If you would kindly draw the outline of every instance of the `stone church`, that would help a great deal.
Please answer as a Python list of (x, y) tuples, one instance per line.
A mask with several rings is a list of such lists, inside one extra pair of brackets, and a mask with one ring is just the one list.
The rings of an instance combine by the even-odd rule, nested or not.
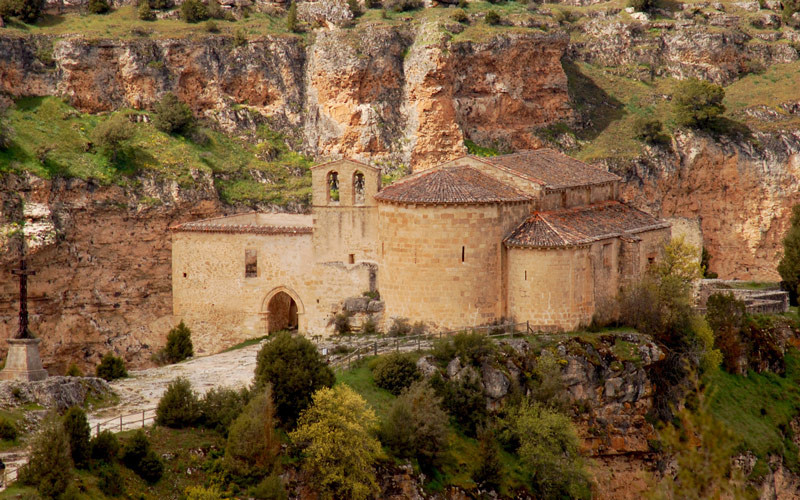
[[(380, 169), (349, 159), (312, 166), (312, 215), (252, 213), (186, 223), (172, 227), (172, 271), (174, 315), (192, 328), (198, 345), (231, 344), (278, 330), (296, 328), (313, 336), (333, 333), (333, 319), (350, 304), (362, 302), (361, 315), (369, 314), (385, 329), (395, 317), (424, 322), (431, 330), (454, 329), (512, 319), (542, 330), (570, 330), (589, 323), (598, 305), (614, 296), (625, 283), (638, 278), (657, 257), (671, 233), (670, 224), (618, 201), (620, 177), (547, 148), (487, 158), (465, 156), (414, 174), (382, 188)], [(365, 292), (378, 292), (381, 301), (363, 299)]]

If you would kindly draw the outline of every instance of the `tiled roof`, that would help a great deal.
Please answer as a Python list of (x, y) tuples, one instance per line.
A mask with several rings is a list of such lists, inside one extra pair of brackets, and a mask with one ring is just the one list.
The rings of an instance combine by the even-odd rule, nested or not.
[(512, 187), (482, 173), (474, 168), (466, 166), (454, 166), (450, 167), (435, 168), (397, 182), (383, 189), (375, 196), (376, 200), (401, 203), (428, 204), (455, 204), (516, 202), (529, 201), (531, 197)]
[(516, 174), (545, 186), (550, 189), (557, 189), (610, 182), (619, 180), (618, 176), (570, 157), (552, 149), (546, 148), (532, 151), (528, 151), (479, 159), (495, 166), (511, 171)]
[(542, 248), (560, 247), (586, 244), (611, 237), (631, 235), (644, 231), (669, 227), (669, 223), (655, 218), (641, 211), (616, 201), (607, 201), (592, 205), (560, 210), (536, 212), (510, 233), (504, 241), (507, 246)]
[(249, 213), (190, 222), (169, 227), (172, 232), (198, 232), (231, 233), (272, 234), (281, 234), (296, 235), (312, 233), (312, 215), (293, 214)]

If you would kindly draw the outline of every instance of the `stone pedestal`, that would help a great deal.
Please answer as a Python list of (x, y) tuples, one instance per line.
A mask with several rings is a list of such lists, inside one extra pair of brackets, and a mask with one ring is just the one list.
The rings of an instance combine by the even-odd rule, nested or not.
[(6, 361), (5, 367), (0, 373), (0, 380), (14, 380), (33, 381), (42, 380), (48, 377), (48, 373), (43, 368), (39, 354), (39, 350), (38, 346), (42, 339), (8, 339), (9, 349)]

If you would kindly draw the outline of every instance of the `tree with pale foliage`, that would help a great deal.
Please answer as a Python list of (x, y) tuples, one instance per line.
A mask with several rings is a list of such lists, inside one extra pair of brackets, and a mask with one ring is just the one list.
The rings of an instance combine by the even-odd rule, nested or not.
[(313, 395), (313, 404), (301, 414), (296, 430), (289, 435), (292, 441), (301, 447), (303, 459), (302, 468), (310, 476), (322, 499), (344, 498), (358, 500), (369, 498), (378, 491), (373, 465), (381, 451), (380, 442), (373, 436), (377, 426), (377, 418), (363, 398), (346, 385), (339, 385), (333, 388), (322, 388)]

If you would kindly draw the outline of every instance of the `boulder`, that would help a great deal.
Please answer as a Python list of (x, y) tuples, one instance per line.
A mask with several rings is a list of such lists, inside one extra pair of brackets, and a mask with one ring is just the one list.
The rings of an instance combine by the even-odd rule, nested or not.
[(446, 374), (448, 378), (453, 379), (459, 374), (462, 369), (461, 361), (459, 357), (456, 357), (449, 362), (446, 369)]
[(482, 368), (482, 376), (484, 387), (484, 391), (485, 395), (493, 399), (499, 399), (508, 394), (510, 383), (509, 379), (499, 370), (489, 365), (484, 365)]
[(781, 26), (781, 17), (773, 13), (762, 13), (759, 17), (752, 21), (752, 25), (757, 28), (764, 29), (779, 29)]
[(346, 299), (344, 303), (344, 310), (348, 312), (354, 313), (363, 312), (367, 312), (369, 308), (370, 300), (368, 297), (352, 297)]
[(433, 361), (433, 357), (428, 355), (429, 356), (423, 356), (419, 358), (416, 364), (417, 368), (424, 377), (429, 377), (439, 372), (436, 366)]
[(13, 381), (0, 382), (0, 404), (6, 407), (13, 407), (28, 403), (35, 403), (49, 409), (64, 411), (73, 406), (83, 406), (89, 396), (95, 399), (101, 399), (114, 393), (105, 380), (94, 377), (75, 377), (53, 376), (43, 380), (31, 382)]

